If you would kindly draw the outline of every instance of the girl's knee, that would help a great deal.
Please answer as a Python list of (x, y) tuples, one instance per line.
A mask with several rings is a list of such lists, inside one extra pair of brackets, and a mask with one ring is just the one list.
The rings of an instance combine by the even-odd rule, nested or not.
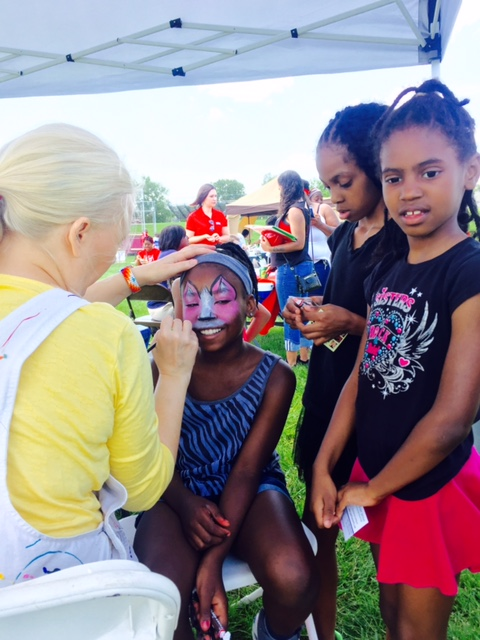
[(296, 607), (300, 602), (303, 607), (306, 602), (315, 602), (319, 587), (317, 575), (312, 557), (312, 563), (306, 558), (302, 556), (296, 556), (296, 558), (286, 558), (282, 561), (271, 563), (266, 572), (266, 581), (263, 587), (265, 592), (270, 594), (275, 597), (279, 603), (289, 607)]

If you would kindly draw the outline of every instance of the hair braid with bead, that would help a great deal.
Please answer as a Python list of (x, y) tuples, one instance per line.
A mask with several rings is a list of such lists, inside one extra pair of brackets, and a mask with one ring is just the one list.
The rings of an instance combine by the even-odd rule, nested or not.
[[(395, 132), (414, 127), (424, 127), (436, 130), (445, 136), (455, 151), (460, 162), (464, 162), (477, 153), (475, 138), (475, 121), (464, 107), (470, 100), (458, 100), (451, 90), (438, 80), (432, 79), (425, 82), (418, 87), (411, 87), (402, 91), (378, 123), (375, 137), (377, 148), (376, 156), (378, 160), (381, 147), (391, 136)], [(461, 229), (465, 232), (472, 231), (470, 225), (474, 225), (473, 236), (480, 240), (480, 218), (472, 190), (466, 190), (458, 212), (458, 222)], [(407, 101), (400, 105), (400, 101), (412, 91), (414, 95)]]

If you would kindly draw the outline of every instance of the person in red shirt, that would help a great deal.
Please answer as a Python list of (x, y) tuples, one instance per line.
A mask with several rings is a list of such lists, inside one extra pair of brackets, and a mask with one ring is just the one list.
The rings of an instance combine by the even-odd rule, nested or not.
[(147, 235), (144, 239), (143, 246), (143, 250), (140, 250), (136, 256), (135, 265), (139, 265), (144, 264), (158, 260), (160, 254), (160, 250), (154, 247), (153, 238)]
[(215, 187), (208, 183), (201, 186), (195, 200), (191, 206), (197, 206), (199, 207), (188, 216), (186, 224), (186, 232), (190, 244), (195, 244), (199, 243), (213, 246), (230, 241), (227, 218), (221, 211), (214, 209), (217, 202), (217, 193)]

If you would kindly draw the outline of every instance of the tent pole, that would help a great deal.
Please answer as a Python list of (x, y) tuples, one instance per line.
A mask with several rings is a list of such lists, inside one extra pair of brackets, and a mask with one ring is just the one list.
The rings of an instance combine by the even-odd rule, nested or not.
[(431, 75), (432, 79), (436, 79), (440, 80), (440, 60), (436, 59), (438, 60), (432, 60), (431, 65)]

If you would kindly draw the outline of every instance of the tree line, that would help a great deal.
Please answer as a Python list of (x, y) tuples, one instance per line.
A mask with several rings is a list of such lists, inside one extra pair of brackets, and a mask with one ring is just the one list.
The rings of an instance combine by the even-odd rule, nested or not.
[[(168, 198), (168, 189), (159, 183), (154, 181), (146, 175), (143, 179), (143, 185), (137, 200), (137, 213), (146, 223), (153, 222), (168, 222), (178, 220), (185, 220), (192, 209), (188, 204), (172, 204)], [(220, 179), (212, 183), (218, 193), (218, 208), (224, 212), (226, 205), (247, 194), (244, 186), (240, 181), (232, 179)], [(310, 180), (311, 188), (316, 187), (328, 194), (318, 179)], [(268, 173), (263, 178), (262, 185), (273, 179), (276, 175)]]

